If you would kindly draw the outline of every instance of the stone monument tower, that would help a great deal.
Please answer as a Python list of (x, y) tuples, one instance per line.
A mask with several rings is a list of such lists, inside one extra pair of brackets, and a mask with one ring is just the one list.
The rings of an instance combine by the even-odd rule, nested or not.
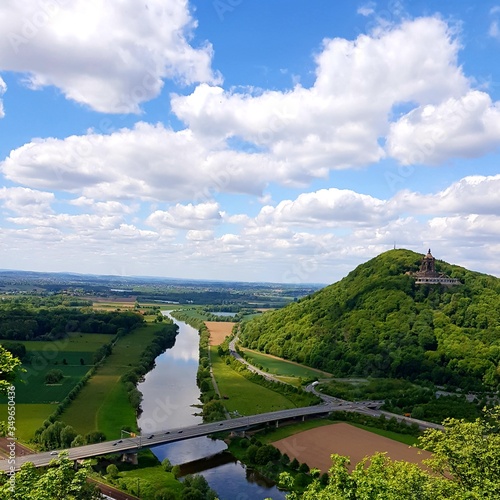
[(436, 272), (435, 263), (436, 259), (432, 256), (430, 248), (427, 254), (422, 259), (420, 270), (412, 274), (416, 279), (415, 284), (439, 284), (447, 286), (451, 286), (460, 285), (461, 283), (458, 279), (452, 278), (443, 273)]

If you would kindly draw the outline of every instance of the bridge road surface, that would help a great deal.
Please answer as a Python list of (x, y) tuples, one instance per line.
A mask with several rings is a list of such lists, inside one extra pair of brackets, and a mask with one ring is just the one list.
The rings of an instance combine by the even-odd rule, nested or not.
[[(84, 459), (110, 453), (118, 453), (135, 452), (142, 448), (148, 448), (172, 442), (203, 436), (217, 432), (244, 429), (259, 424), (278, 421), (297, 417), (324, 414), (339, 410), (354, 410), (356, 405), (327, 402), (319, 405), (271, 412), (216, 422), (160, 431), (151, 434), (138, 437), (109, 441), (67, 449), (69, 459), (74, 460)], [(26, 462), (32, 462), (36, 467), (47, 466), (51, 460), (56, 459), (59, 451), (52, 451), (16, 457), (15, 464), (9, 464), (8, 460), (0, 460), (0, 470), (7, 473), (13, 465), (16, 471)]]

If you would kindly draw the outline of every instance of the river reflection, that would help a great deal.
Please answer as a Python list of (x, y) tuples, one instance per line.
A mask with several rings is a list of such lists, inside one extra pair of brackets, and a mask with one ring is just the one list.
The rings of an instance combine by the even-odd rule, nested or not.
[[(155, 367), (137, 387), (143, 393), (142, 413), (137, 422), (143, 435), (161, 430), (202, 423), (202, 418), (195, 413), (202, 411), (195, 406), (200, 404), (200, 392), (196, 382), (199, 353), (199, 336), (197, 330), (183, 322), (173, 319), (180, 329), (174, 347), (167, 350), (155, 360)], [(229, 453), (221, 454), (227, 447), (223, 441), (211, 439), (207, 437), (200, 437), (155, 447), (151, 450), (160, 461), (167, 457), (174, 464), (186, 464), (181, 467), (181, 474), (200, 473), (206, 478), (210, 486), (218, 493), (220, 500), (259, 500), (270, 497), (274, 500), (283, 500), (286, 496), (261, 476), (247, 469)]]

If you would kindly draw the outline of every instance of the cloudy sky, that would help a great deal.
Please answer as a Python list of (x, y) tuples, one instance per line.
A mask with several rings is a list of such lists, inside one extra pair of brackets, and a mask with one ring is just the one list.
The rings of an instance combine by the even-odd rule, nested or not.
[(28, 270), (252, 281), (333, 283), (359, 264), (395, 246), (423, 253), (430, 247), (437, 258), (500, 277), (500, 1), (426, 0), (349, 1), (315, 0), (51, 0), (1, 0), (0, 15), (0, 268)]

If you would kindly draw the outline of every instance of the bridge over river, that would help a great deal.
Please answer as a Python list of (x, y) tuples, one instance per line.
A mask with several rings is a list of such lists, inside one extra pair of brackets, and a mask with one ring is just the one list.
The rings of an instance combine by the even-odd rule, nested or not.
[[(354, 403), (322, 395), (324, 402), (318, 405), (265, 413), (220, 421), (216, 422), (163, 430), (147, 435), (109, 441), (67, 449), (68, 457), (73, 460), (79, 460), (112, 453), (134, 453), (141, 449), (212, 434), (217, 432), (243, 430), (266, 423), (279, 423), (280, 421), (309, 416), (319, 416), (328, 414), (334, 411), (351, 411), (377, 417), (383, 414), (389, 418), (393, 417), (400, 421), (404, 420), (410, 423), (416, 423), (422, 429), (431, 428), (444, 429), (441, 425), (404, 417), (383, 411), (373, 407), (373, 402), (367, 401)], [(31, 462), (37, 467), (46, 466), (56, 457), (59, 452), (54, 451), (20, 456), (17, 456), (14, 464), (9, 460), (0, 460), (0, 470), (6, 472), (19, 469), (25, 462)]]
[[(142, 448), (148, 448), (168, 443), (204, 436), (218, 432), (248, 429), (253, 426), (266, 423), (277, 423), (283, 420), (318, 415), (323, 415), (338, 410), (354, 410), (357, 405), (331, 402), (327, 402), (319, 405), (278, 411), (236, 418), (222, 421), (160, 431), (151, 434), (104, 442), (66, 449), (70, 459), (77, 460), (113, 453), (133, 453)], [(15, 465), (6, 460), (0, 460), (0, 470), (7, 472), (13, 465), (17, 471), (26, 462), (31, 462), (37, 467), (46, 466), (55, 458), (58, 453), (53, 451), (15, 457)]]

